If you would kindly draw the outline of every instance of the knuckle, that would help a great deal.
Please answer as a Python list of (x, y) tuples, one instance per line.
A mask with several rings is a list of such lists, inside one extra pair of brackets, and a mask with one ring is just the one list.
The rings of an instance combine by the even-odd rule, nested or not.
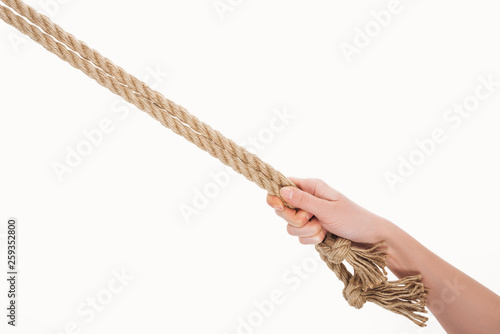
[(319, 185), (323, 185), (322, 186), (326, 185), (326, 182), (321, 179), (317, 178), (313, 178), (315, 179), (312, 179), (312, 181)]
[(292, 225), (288, 224), (287, 223), (286, 230), (287, 228), (287, 233), (293, 236), (297, 236), (295, 235), (297, 234), (295, 229)]
[(308, 205), (309, 201), (309, 197), (305, 195), (305, 194), (301, 192), (298, 199), (299, 205), (302, 207), (306, 207)]
[(318, 233), (318, 234), (311, 238), (311, 242), (314, 244), (318, 244), (323, 241), (324, 235), (323, 237), (323, 233)]
[(334, 199), (335, 200), (330, 201), (329, 200), (327, 204), (326, 202), (326, 208), (328, 211), (329, 212), (336, 212), (342, 205), (339, 201)]
[(309, 221), (306, 215), (300, 214), (296, 219), (296, 223), (298, 227), (302, 227), (306, 225)]
[(330, 188), (329, 193), (332, 199), (336, 201), (339, 201), (343, 199), (344, 198), (343, 194), (332, 188)]
[(321, 235), (323, 230), (322, 226), (318, 223), (319, 224), (314, 224), (314, 232), (313, 230), (314, 235), (319, 236)]
[(318, 235), (320, 235), (318, 243), (322, 243), (324, 241), (327, 234), (327, 231), (323, 229), (322, 228), (322, 232)]

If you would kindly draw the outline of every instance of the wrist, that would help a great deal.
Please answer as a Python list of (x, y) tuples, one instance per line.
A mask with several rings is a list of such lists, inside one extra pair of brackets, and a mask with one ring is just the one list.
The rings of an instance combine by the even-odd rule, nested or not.
[(386, 260), (387, 266), (391, 272), (395, 274), (399, 278), (421, 274), (420, 266), (426, 251), (425, 247), (403, 230), (393, 223), (384, 219), (384, 223), (381, 226), (381, 240), (385, 242), (387, 256)]

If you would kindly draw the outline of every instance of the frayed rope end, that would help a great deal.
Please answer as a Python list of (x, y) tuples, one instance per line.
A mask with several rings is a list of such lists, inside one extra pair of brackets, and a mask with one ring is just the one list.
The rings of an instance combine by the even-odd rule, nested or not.
[[(420, 275), (410, 276), (394, 281), (388, 281), (386, 268), (386, 254), (383, 249), (384, 244), (380, 243), (369, 248), (354, 247), (350, 241), (328, 233), (324, 241), (316, 246), (321, 257), (329, 267), (345, 285), (343, 292), (344, 297), (351, 306), (360, 309), (368, 300), (388, 310), (406, 317), (420, 327), (425, 327), (428, 318), (418, 313), (427, 313), (425, 307), (427, 291), (422, 282)], [(354, 273), (350, 273), (342, 262), (345, 261), (353, 267)]]

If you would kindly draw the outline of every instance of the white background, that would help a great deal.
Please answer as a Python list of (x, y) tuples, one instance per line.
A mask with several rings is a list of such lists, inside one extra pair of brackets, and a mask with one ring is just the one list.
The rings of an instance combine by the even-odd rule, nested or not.
[[(151, 84), (221, 132), (241, 143), (259, 135), (267, 141), (257, 154), (286, 175), (321, 178), (363, 206), (395, 222), (436, 253), (499, 294), (500, 290), (498, 255), (499, 194), (500, 86), (455, 129), (442, 118), (449, 108), (473, 95), (481, 75), (500, 81), (499, 6), (495, 1), (400, 1), (400, 12), (348, 61), (341, 49), (342, 42), (353, 45), (356, 32), (375, 20), (370, 13), (387, 8), (389, 1), (358, 1), (354, 2), (262, 0), (230, 1), (233, 10), (218, 14), (212, 0), (126, 1), (71, 0), (45, 9), (53, 20), (132, 73)], [(1, 261), (5, 262), (5, 228), (9, 216), (19, 219), (19, 327), (9, 329), (2, 311), (1, 333), (263, 333), (342, 333), (421, 333), (420, 329), (404, 318), (370, 304), (359, 310), (352, 309), (341, 296), (342, 284), (314, 255), (314, 251), (286, 234), (285, 225), (265, 203), (265, 192), (240, 176), (233, 176), (189, 221), (183, 217), (179, 208), (193, 205), (195, 193), (211, 186), (210, 173), (224, 171), (222, 164), (139, 111), (125, 108), (118, 98), (48, 52), (0, 22), (0, 179)], [(384, 175), (396, 171), (400, 157), (408, 158), (417, 148), (415, 141), (428, 138), (436, 127), (446, 130), (447, 140), (435, 148), (404, 182), (391, 189)], [(68, 151), (87, 139), (82, 132), (94, 130), (107, 118), (113, 127), (82, 161), (59, 181), (53, 168), (55, 162), (64, 163)], [(238, 331), (239, 318), (258, 317), (255, 304), (269, 298), (278, 289), (285, 299), (249, 331)], [(295, 118), (269, 138), (269, 127), (277, 110), (286, 110)], [(96, 296), (106, 303), (93, 319), (76, 310)], [(115, 274), (124, 270), (132, 278), (119, 293), (106, 291)], [(443, 333), (437, 322), (432, 318), (424, 333)], [(5, 279), (0, 280), (1, 310), (7, 304)], [(155, 82), (147, 73), (154, 68), (163, 72)], [(49, 1), (27, 1), (40, 10)], [(301, 278), (290, 271), (295, 265), (303, 268)]]

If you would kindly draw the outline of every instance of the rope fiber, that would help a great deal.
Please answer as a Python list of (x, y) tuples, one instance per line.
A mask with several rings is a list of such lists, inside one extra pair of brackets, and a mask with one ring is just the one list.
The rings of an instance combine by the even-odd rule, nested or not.
[[(48, 18), (20, 0), (0, 0), (6, 6), (0, 5), (0, 18), (47, 49), (109, 90), (148, 114), (165, 126), (230, 167), (271, 194), (279, 197), (288, 206), (280, 195), (280, 188), (288, 186), (296, 186), (293, 182), (255, 155), (192, 115), (184, 108), (167, 99), (160, 93), (152, 89), (145, 83), (118, 66), (54, 23)], [(322, 243), (318, 244), (316, 248), (322, 259), (344, 284), (343, 296), (351, 306), (360, 309), (367, 300), (395, 313), (403, 315), (423, 328), (428, 318), (418, 313), (427, 313), (425, 306), (427, 291), (418, 275), (406, 277), (395, 281), (388, 281), (383, 242), (368, 248), (353, 246), (350, 241), (328, 233)], [(352, 266), (353, 274), (345, 267), (344, 261)]]

